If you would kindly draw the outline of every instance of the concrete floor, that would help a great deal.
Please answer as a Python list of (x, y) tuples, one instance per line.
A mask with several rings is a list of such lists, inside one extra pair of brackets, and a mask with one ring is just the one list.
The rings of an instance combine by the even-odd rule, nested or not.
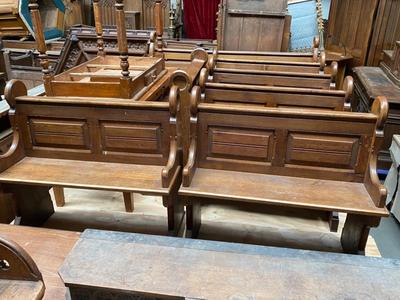
[(388, 217), (390, 218), (385, 218), (381, 220), (380, 226), (371, 230), (371, 235), (375, 240), (377, 246), (380, 252), (382, 257), (389, 258), (395, 258), (400, 259), (400, 223), (392, 216)]
[[(205, 204), (202, 209), (202, 224), (199, 235), (199, 239), (215, 240), (291, 248), (336, 252), (341, 252), (340, 235), (345, 219), (345, 214), (340, 215), (339, 232), (330, 232), (326, 219), (326, 213), (322, 214), (314, 211), (253, 205), (244, 205), (238, 202), (233, 202), (229, 205), (222, 203)], [(56, 208), (56, 213), (46, 222), (45, 227), (68, 230), (79, 231), (89, 228), (144, 233), (162, 235), (167, 234), (166, 219), (166, 210), (162, 205), (161, 198), (135, 194), (135, 209), (133, 213), (125, 213), (124, 208), (122, 193), (90, 190), (65, 189), (66, 203), (64, 207)], [(366, 256), (381, 256), (373, 238), (370, 236), (367, 245)], [(185, 226), (183, 222), (179, 236), (185, 237)]]

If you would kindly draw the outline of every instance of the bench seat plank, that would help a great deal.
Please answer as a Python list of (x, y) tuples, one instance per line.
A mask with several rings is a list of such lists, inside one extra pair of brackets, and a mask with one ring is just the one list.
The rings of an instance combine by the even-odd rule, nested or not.
[(161, 173), (163, 166), (111, 163), (58, 159), (41, 158), (31, 157), (26, 157), (0, 174), (0, 182), (33, 184), (53, 186), (77, 187), (81, 188), (136, 192), (141, 193), (152, 193), (156, 195), (168, 195), (170, 188), (162, 188)]
[(314, 179), (292, 177), (271, 175), (209, 169), (197, 168), (192, 181), (190, 187), (181, 187), (179, 194), (185, 196), (190, 196), (210, 198), (216, 198), (224, 200), (233, 200), (267, 204), (276, 205), (282, 205), (330, 211), (335, 211), (375, 216), (387, 216), (389, 212), (384, 208), (377, 208), (368, 193), (363, 183), (348, 182)]

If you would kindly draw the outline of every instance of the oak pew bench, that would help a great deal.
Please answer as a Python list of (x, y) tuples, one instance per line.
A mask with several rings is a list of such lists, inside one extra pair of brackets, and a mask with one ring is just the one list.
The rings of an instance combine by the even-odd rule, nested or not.
[[(67, 256), (79, 238), (80, 233), (78, 232), (23, 226), (19, 226), (4, 224), (0, 224), (0, 237), (10, 240), (20, 245), (33, 260), (42, 276), (42, 281), (45, 287), (44, 294), (44, 299), (48, 300), (59, 299), (65, 299), (67, 291), (58, 273), (58, 271)], [(32, 299), (30, 297), (16, 299)]]
[(128, 193), (138, 193), (162, 196), (164, 205), (167, 209), (168, 221), (168, 228), (173, 234), (177, 230), (183, 216), (183, 206), (177, 202), (177, 193), (181, 180), (181, 149), (179, 135), (179, 90), (175, 85), (169, 89), (169, 102), (148, 102), (132, 101), (128, 99), (67, 97), (34, 97), (26, 96), (26, 88), (21, 81), (10, 81), (6, 88), (6, 99), (11, 107), (9, 113), (13, 129), (13, 143), (9, 151), (0, 156), (0, 173), (1, 193), (12, 194), (17, 204), (17, 214), (20, 218), (20, 223), (27, 225), (41, 225), (54, 211), (48, 190), (53, 186), (116, 191)]
[(277, 86), (288, 87), (309, 88), (331, 90), (336, 89), (337, 63), (333, 62), (331, 66), (332, 72), (329, 74), (320, 74), (310, 73), (274, 71), (254, 70), (222, 68), (215, 68), (208, 81), (219, 83), (246, 84), (255, 85)]
[(0, 231), (0, 299), (27, 299), (38, 300), (42, 299), (45, 291), (45, 287), (42, 276), (37, 266), (29, 254), (18, 244), (11, 240), (3, 238)]
[(331, 212), (344, 212), (348, 214), (341, 238), (342, 247), (345, 252), (356, 253), (364, 251), (370, 227), (378, 226), (381, 217), (389, 216), (385, 207), (386, 189), (379, 181), (376, 170), (376, 157), (383, 139), (382, 131), (387, 117), (388, 104), (384, 97), (376, 99), (371, 113), (361, 113), (315, 110), (308, 110), (200, 103), (200, 88), (196, 87), (192, 95), (191, 104), (190, 151), (186, 165), (183, 170), (183, 184), (179, 191), (180, 198), (187, 204), (187, 227), (195, 238), (199, 232), (201, 221), (201, 203), (214, 199), (293, 207)]
[(211, 300), (232, 299), (334, 299), (391, 299), (400, 294), (400, 281), (399, 260), (302, 250), (281, 248), (203, 240), (195, 240), (161, 236), (93, 230), (88, 229), (82, 233), (76, 245), (67, 257), (59, 272), (71, 295), (71, 300), (100, 298), (115, 299), (203, 299)]
[(344, 82), (342, 90), (328, 90), (308, 88), (288, 87), (283, 87), (229, 83), (223, 83), (207, 82), (208, 73), (207, 69), (203, 69), (200, 76), (199, 84), (202, 94), (202, 102), (210, 103), (241, 104), (247, 104), (260, 105), (270, 107), (290, 107), (316, 109), (325, 109), (342, 111), (351, 109), (351, 97), (353, 90), (353, 79), (349, 75)]

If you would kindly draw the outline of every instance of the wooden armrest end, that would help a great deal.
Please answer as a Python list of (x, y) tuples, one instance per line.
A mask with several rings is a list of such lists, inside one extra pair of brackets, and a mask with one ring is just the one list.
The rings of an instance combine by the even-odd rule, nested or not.
[(389, 105), (386, 97), (380, 96), (375, 99), (375, 100), (372, 106), (371, 112), (377, 116), (377, 122), (375, 131), (375, 140), (373, 141), (372, 150), (369, 163), (364, 182), (365, 186), (376, 206), (382, 208), (385, 206), (387, 191), (384, 185), (380, 183), (380, 181), (377, 172), (377, 166), (378, 154), (383, 144), (384, 140), (384, 128), (386, 120), (387, 120)]
[(183, 187), (189, 187), (193, 177), (197, 166), (196, 160), (197, 146), (197, 118), (198, 104), (200, 100), (201, 94), (201, 90), (199, 86), (194, 86), (191, 92), (190, 99), (190, 143), (188, 156), (187, 163), (183, 170)]
[(170, 112), (170, 127), (171, 131), (170, 142), (170, 149), (169, 158), (166, 166), (162, 170), (162, 183), (163, 187), (170, 187), (171, 182), (174, 178), (176, 171), (182, 164), (182, 156), (180, 136), (179, 128), (178, 128), (180, 121), (179, 116), (180, 106), (179, 91), (179, 87), (174, 84), (170, 90), (169, 98)]

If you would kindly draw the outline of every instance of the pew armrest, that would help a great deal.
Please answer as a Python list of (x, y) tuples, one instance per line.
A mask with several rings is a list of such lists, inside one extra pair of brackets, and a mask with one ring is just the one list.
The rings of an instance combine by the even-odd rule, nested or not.
[(170, 89), (169, 99), (170, 111), (170, 129), (171, 133), (170, 138), (170, 151), (168, 161), (166, 165), (162, 170), (162, 187), (167, 188), (171, 185), (171, 181), (175, 178), (175, 174), (177, 170), (182, 164), (182, 153), (180, 143), (181, 143), (180, 138), (179, 125), (180, 127), (180, 116), (179, 112), (180, 110), (179, 87), (175, 85)]
[(196, 159), (197, 149), (197, 122), (198, 124), (197, 115), (197, 107), (200, 100), (201, 94), (201, 90), (199, 86), (194, 86), (191, 92), (190, 99), (190, 142), (188, 155), (187, 162), (183, 170), (183, 187), (189, 187), (194, 175), (197, 165)]
[(377, 116), (377, 120), (375, 138), (373, 142), (372, 149), (369, 162), (368, 169), (365, 176), (364, 183), (369, 194), (377, 207), (381, 208), (385, 206), (387, 191), (385, 187), (380, 182), (377, 172), (377, 166), (378, 154), (380, 150), (384, 140), (384, 126), (387, 118), (389, 106), (386, 97), (377, 97), (374, 102), (371, 111)]

